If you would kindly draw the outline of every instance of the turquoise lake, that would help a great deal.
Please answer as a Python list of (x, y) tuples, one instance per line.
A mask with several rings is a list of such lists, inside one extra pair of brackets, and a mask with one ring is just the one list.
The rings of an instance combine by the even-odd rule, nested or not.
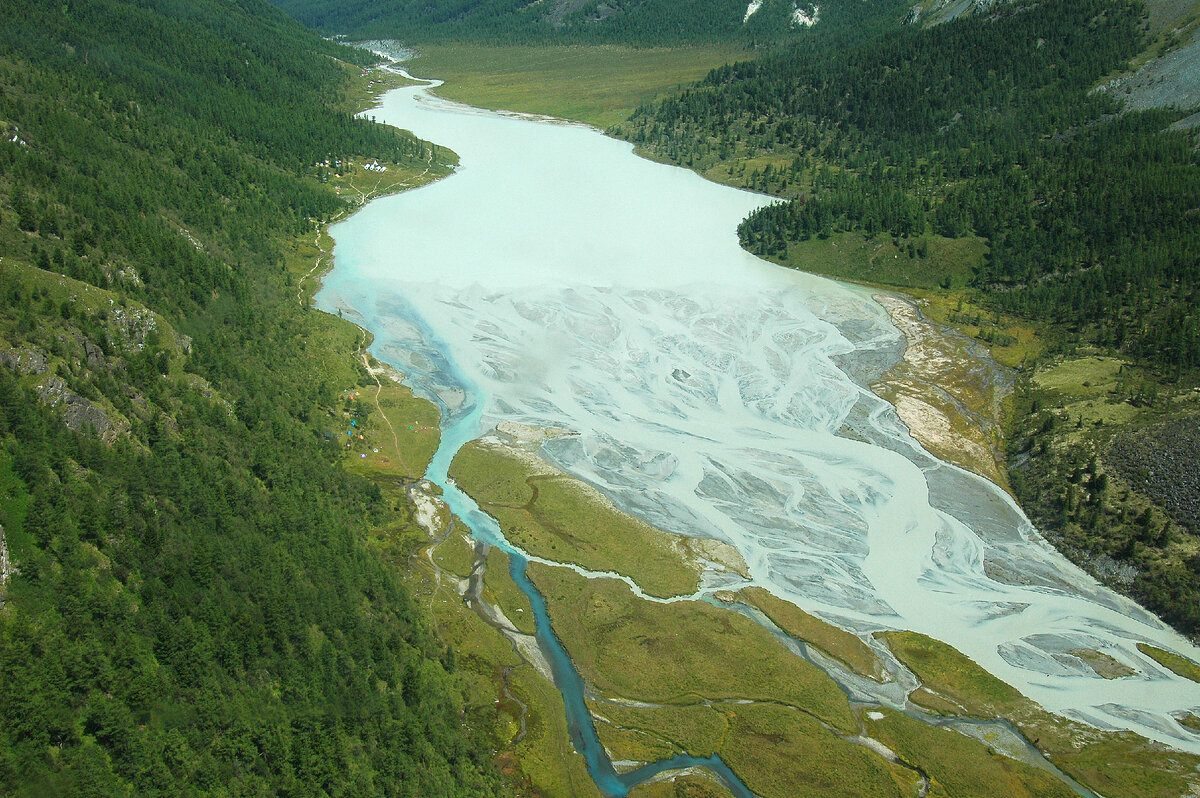
[[(737, 547), (750, 567), (751, 580), (717, 569), (707, 572), (699, 597), (754, 583), (858, 634), (893, 628), (913, 629), (947, 641), (1048, 709), (1103, 727), (1125, 728), (1200, 754), (1200, 743), (1170, 713), (1200, 706), (1200, 685), (1175, 677), (1135, 650), (1143, 640), (1200, 659), (1200, 652), (1135, 604), (1105, 589), (1052, 550), (999, 487), (930, 456), (913, 440), (892, 407), (865, 387), (866, 378), (900, 354), (905, 342), (868, 291), (776, 267), (741, 250), (734, 231), (741, 218), (771, 199), (709, 183), (688, 171), (639, 159), (629, 146), (585, 127), (486, 112), (438, 99), (420, 86), (394, 90), (371, 115), (459, 153), (457, 173), (425, 188), (377, 200), (333, 228), (335, 265), (317, 299), (321, 308), (350, 317), (376, 335), (372, 353), (400, 369), (417, 392), (439, 403), (448, 433), (429, 476), (441, 482), (455, 447), (505, 421), (572, 431), (542, 447), (547, 460), (599, 489), (619, 507), (675, 534), (718, 539)], [(1097, 649), (1138, 671), (1134, 677), (1105, 681), (1065, 651)], [(911, 683), (899, 671), (891, 685), (846, 683), (855, 698), (896, 706)]]

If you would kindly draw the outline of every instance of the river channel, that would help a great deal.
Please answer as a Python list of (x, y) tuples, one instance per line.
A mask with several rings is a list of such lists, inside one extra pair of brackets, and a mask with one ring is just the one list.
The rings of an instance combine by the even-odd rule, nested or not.
[[(1141, 608), (1097, 584), (1046, 544), (1005, 492), (985, 480), (934, 458), (917, 445), (891, 407), (864, 386), (903, 352), (904, 340), (868, 291), (767, 264), (740, 249), (734, 229), (743, 216), (771, 199), (707, 182), (688, 171), (639, 159), (630, 146), (585, 127), (482, 111), (443, 100), (417, 85), (391, 91), (372, 115), (460, 153), (457, 173), (427, 187), (374, 201), (333, 229), (335, 265), (317, 299), (319, 307), (351, 317), (375, 335), (372, 353), (405, 373), (415, 391), (437, 402), (443, 413), (443, 442), (428, 474), (480, 539), (509, 548), (496, 525), (445, 478), (456, 448), (505, 420), (572, 431), (542, 445), (547, 460), (599, 489), (622, 509), (674, 534), (723, 540), (739, 549), (750, 568), (750, 581), (722, 570), (707, 573), (700, 596), (754, 584), (861, 635), (880, 629), (910, 629), (944, 640), (1048, 709), (1105, 728), (1124, 728), (1199, 754), (1200, 744), (1170, 713), (1200, 706), (1200, 686), (1173, 675), (1136, 651), (1143, 640), (1199, 659), (1200, 652)], [(628, 779), (605, 783), (612, 770), (583, 718), (574, 718), (572, 734), (604, 792), (623, 795)], [(1135, 676), (1105, 681), (1067, 651), (1097, 649), (1136, 670)], [(558, 675), (570, 713), (578, 677), (545, 622), (538, 633), (571, 672)], [(513, 573), (523, 582), (523, 558), (516, 554)]]

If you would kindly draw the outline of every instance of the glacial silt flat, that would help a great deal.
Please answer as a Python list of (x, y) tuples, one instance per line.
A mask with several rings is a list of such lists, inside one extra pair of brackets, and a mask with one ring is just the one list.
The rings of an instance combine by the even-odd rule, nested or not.
[[(317, 302), (355, 319), (376, 335), (373, 352), (406, 373), (416, 390), (439, 400), (448, 418), (479, 418), (477, 435), (504, 420), (573, 431), (546, 441), (542, 453), (561, 468), (598, 488), (619, 507), (671, 533), (724, 540), (739, 549), (752, 573), (749, 582), (732, 573), (708, 572), (701, 593), (758, 585), (850, 630), (911, 629), (947, 642), (1048, 709), (1105, 727), (1124, 728), (1199, 753), (1200, 745), (1169, 713), (1200, 705), (1200, 685), (1181, 679), (1136, 650), (1144, 640), (1197, 658), (1200, 652), (1135, 604), (1101, 587), (1045, 543), (1002, 489), (929, 455), (912, 439), (893, 408), (842, 369), (847, 363), (892, 361), (904, 340), (868, 292), (767, 264), (740, 249), (734, 229), (745, 213), (771, 199), (706, 182), (692, 173), (635, 157), (630, 146), (585, 127), (483, 112), (436, 98), (419, 86), (392, 91), (372, 115), (460, 153), (458, 173), (433, 185), (373, 202), (334, 229), (336, 264)], [(1069, 651), (1098, 650), (1135, 671), (1134, 676), (1105, 680)]]

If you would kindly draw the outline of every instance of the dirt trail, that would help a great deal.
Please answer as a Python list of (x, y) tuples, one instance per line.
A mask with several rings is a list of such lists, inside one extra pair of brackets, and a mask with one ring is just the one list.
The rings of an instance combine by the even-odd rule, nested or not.
[(395, 428), (382, 407), (380, 400), (382, 389), (382, 384), (377, 374), (380, 370), (373, 368), (370, 364), (370, 358), (364, 347), (359, 349), (359, 353), (364, 367), (376, 383), (376, 390), (373, 400), (377, 411), (388, 427), (392, 437), (395, 459), (409, 476), (416, 479), (419, 475), (414, 473), (403, 457)]
[(321, 242), (321, 237), (325, 229), (324, 227), (317, 231), (314, 241), (314, 245), (317, 249), (319, 253), (313, 266), (302, 276), (298, 282), (297, 293), (297, 298), (302, 307), (307, 306), (308, 300), (304, 294), (303, 286), (305, 281), (309, 279), (320, 266), (322, 262), (329, 252), (322, 247)]
[[(381, 189), (384, 178), (382, 174), (377, 177), (373, 186), (365, 192), (351, 181), (347, 186), (358, 194), (356, 207), (360, 207), (372, 199), (413, 187), (421, 182), (431, 169), (434, 150), (430, 145), (425, 162), (424, 170), (409, 180), (392, 183)], [(327, 232), (329, 226), (343, 219), (350, 213), (352, 209), (344, 209), (317, 230), (313, 245), (319, 250), (313, 266), (299, 279), (297, 287), (297, 298), (301, 306), (308, 306), (309, 298), (305, 296), (303, 285), (320, 268), (323, 261), (333, 253), (321, 245), (321, 236)]]

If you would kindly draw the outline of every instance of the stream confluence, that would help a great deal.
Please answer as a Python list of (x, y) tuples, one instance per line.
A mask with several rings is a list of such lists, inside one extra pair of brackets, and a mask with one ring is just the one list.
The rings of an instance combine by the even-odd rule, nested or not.
[[(374, 116), (460, 153), (457, 174), (418, 190), (378, 199), (333, 228), (335, 265), (317, 299), (319, 307), (353, 318), (375, 335), (372, 353), (406, 374), (414, 391), (435, 401), (443, 411), (443, 442), (427, 474), (479, 539), (513, 552), (513, 576), (528, 590), (523, 556), (506, 543), (496, 524), (445, 478), (457, 448), (504, 420), (575, 432), (543, 443), (542, 454), (561, 469), (598, 488), (620, 508), (672, 533), (725, 541), (739, 549), (750, 568), (750, 581), (729, 572), (707, 572), (700, 596), (754, 584), (861, 635), (880, 629), (913, 629), (949, 643), (1047, 709), (1105, 728), (1123, 728), (1200, 754), (1200, 744), (1170, 714), (1200, 706), (1200, 687), (1161, 668), (1135, 649), (1142, 640), (1200, 659), (1200, 652), (1136, 604), (1102, 587), (1047, 545), (1007, 494), (988, 481), (936, 459), (913, 440), (891, 406), (870, 392), (852, 364), (893, 362), (905, 343), (882, 309), (865, 290), (773, 266), (742, 251), (733, 230), (741, 218), (770, 199), (713, 184), (685, 170), (642, 160), (629, 147), (590, 128), (483, 111), (434, 97), (423, 85), (389, 91)], [(594, 736), (578, 677), (541, 610), (537, 629), (567, 703), (573, 739), (605, 793), (624, 795), (630, 775), (617, 776)], [(1137, 676), (1105, 681), (1066, 651), (1097, 649), (1137, 670)]]

